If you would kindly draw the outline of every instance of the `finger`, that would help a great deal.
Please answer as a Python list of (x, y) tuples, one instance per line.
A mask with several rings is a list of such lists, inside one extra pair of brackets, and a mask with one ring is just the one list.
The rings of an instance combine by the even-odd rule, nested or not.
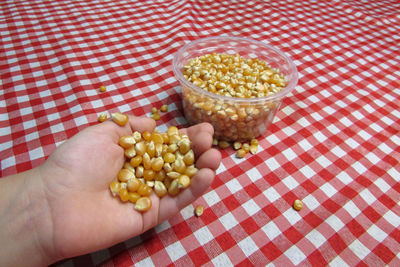
[(203, 153), (211, 148), (213, 139), (209, 132), (198, 132), (191, 136), (189, 136), (192, 142), (192, 148), (195, 154), (196, 159), (197, 158), (200, 157)]
[(213, 126), (209, 123), (205, 122), (203, 123), (197, 124), (188, 128), (187, 129), (187, 134), (190, 136), (194, 135), (197, 133), (202, 131), (207, 132), (208, 132), (212, 137), (214, 133), (214, 129)]
[(196, 168), (200, 169), (204, 168), (208, 168), (215, 171), (219, 167), (221, 160), (221, 153), (217, 150), (213, 148), (212, 148), (203, 153), (196, 161)]
[(180, 194), (174, 197), (168, 196), (165, 197), (160, 200), (158, 223), (159, 223), (171, 217), (185, 207), (191, 203), (207, 191), (211, 184), (215, 176), (215, 172), (210, 169), (205, 168), (200, 170), (192, 179), (191, 185), (187, 188), (180, 192)]
[(129, 116), (129, 125), (131, 129), (131, 131), (138, 131), (142, 133), (143, 132), (147, 130), (147, 131), (152, 132), (156, 126), (156, 124), (155, 120), (152, 119), (147, 117), (141, 116), (143, 117)]

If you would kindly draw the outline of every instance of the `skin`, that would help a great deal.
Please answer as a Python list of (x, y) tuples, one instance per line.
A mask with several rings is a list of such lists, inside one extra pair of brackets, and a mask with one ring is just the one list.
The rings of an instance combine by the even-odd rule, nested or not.
[(215, 176), (215, 172), (221, 161), (221, 154), (212, 147), (213, 128), (210, 124), (204, 123), (181, 130), (189, 135), (197, 159), (196, 164), (199, 171), (192, 179), (192, 185), (183, 191), (176, 197), (167, 196), (159, 200), (155, 193), (151, 194), (152, 208), (144, 213), (135, 211), (131, 203), (122, 203), (109, 192), (108, 185), (116, 176), (124, 163), (123, 149), (117, 144), (120, 136), (130, 134), (134, 131), (152, 131), (156, 125), (153, 119), (138, 117), (130, 117), (129, 123), (122, 127), (110, 121), (88, 127), (58, 147), (45, 163), (35, 169), (0, 179), (0, 262), (0, 266), (23, 266), (28, 258), (30, 266), (39, 266), (48, 265), (62, 259), (84, 254), (106, 248), (140, 234), (169, 218), (203, 194), (209, 187)]

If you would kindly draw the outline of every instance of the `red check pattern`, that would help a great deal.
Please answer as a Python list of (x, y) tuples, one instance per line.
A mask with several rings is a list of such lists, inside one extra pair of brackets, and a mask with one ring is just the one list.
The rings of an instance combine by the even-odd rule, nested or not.
[[(206, 212), (199, 218), (194, 217), (192, 204), (174, 217), (142, 235), (104, 250), (59, 262), (54, 266), (201, 266), (293, 266), (400, 266), (400, 47), (400, 3), (395, 0), (369, 1), (363, 0), (329, 1), (308, 0), (304, 1), (183, 1), (179, 0), (157, 1), (2, 1), (0, 12), (1, 76), (0, 105), (0, 144), (1, 176), (25, 171), (41, 164), (58, 145), (89, 125), (97, 123), (97, 115), (105, 111), (120, 111), (140, 116), (149, 114), (153, 106), (169, 105), (169, 110), (158, 123), (160, 131), (171, 125), (185, 125), (179, 85), (172, 72), (172, 57), (182, 45), (201, 37), (227, 35), (247, 37), (273, 45), (287, 53), (297, 65), (300, 77), (298, 86), (285, 100), (267, 134), (260, 139), (259, 153), (237, 160), (232, 149), (222, 151), (223, 159), (216, 178), (208, 192), (194, 203), (204, 205)], [(302, 199), (305, 207), (298, 213), (291, 206), (295, 199)], [(108, 91), (99, 95), (97, 89), (104, 84)]]

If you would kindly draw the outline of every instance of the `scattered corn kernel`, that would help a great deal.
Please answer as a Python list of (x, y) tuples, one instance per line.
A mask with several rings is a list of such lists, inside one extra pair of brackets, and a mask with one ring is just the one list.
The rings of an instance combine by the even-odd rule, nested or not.
[(123, 126), (128, 122), (129, 118), (126, 114), (118, 113), (112, 113), (111, 116), (112, 120), (117, 124), (120, 126)]
[(230, 147), (230, 143), (226, 141), (223, 140), (218, 142), (218, 146), (223, 149), (225, 149), (229, 147)]
[(301, 200), (297, 199), (296, 199), (293, 204), (293, 208), (298, 211), (299, 211), (303, 208), (303, 204)]
[(253, 155), (257, 153), (258, 149), (258, 145), (250, 145), (250, 146), (249, 150), (252, 155), (253, 153)]
[(245, 155), (248, 153), (243, 149), (239, 149), (238, 151), (237, 149), (236, 155), (238, 158), (242, 158), (246, 156)]
[(162, 112), (167, 112), (168, 110), (168, 106), (166, 105), (162, 105), (160, 109)]
[(159, 121), (161, 117), (159, 113), (155, 113), (151, 115), (151, 118), (157, 121), (158, 119)]
[(200, 217), (203, 213), (204, 211), (204, 207), (200, 205), (199, 205), (195, 207), (194, 214), (195, 212), (196, 217)]
[(258, 146), (259, 143), (257, 139), (253, 138), (252, 140), (251, 138), (250, 145), (254, 145)]
[(152, 114), (158, 113), (158, 111), (156, 107), (153, 107), (152, 110)]
[(107, 113), (101, 113), (98, 118), (98, 122), (101, 122), (99, 123), (106, 121), (107, 119)]
[(247, 143), (243, 143), (242, 146), (242, 148), (246, 153), (250, 151), (250, 145)]
[(233, 148), (236, 150), (238, 150), (242, 147), (242, 143), (241, 143), (237, 141), (236, 140), (233, 144)]
[(218, 140), (215, 138), (213, 138), (213, 140), (212, 145), (217, 146), (218, 144)]
[(100, 92), (105, 92), (106, 90), (106, 86), (102, 85), (101, 85), (99, 89)]

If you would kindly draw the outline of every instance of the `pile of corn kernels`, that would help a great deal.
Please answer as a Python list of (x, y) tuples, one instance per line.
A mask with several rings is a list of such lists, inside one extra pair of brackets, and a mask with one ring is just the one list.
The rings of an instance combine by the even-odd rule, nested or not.
[(145, 131), (142, 133), (136, 131), (131, 135), (122, 136), (119, 141), (119, 145), (123, 148), (126, 160), (123, 167), (118, 174), (118, 180), (110, 182), (110, 190), (113, 195), (119, 197), (122, 202), (130, 202), (135, 203), (135, 210), (142, 212), (149, 210), (152, 204), (150, 197), (153, 191), (160, 198), (168, 195), (175, 196), (191, 184), (191, 178), (196, 174), (198, 170), (195, 166), (195, 156), (191, 146), (191, 142), (186, 134), (180, 134), (176, 126), (170, 126), (166, 133), (151, 132)]
[[(228, 97), (245, 99), (248, 98), (259, 98), (269, 96), (278, 92), (286, 87), (286, 81), (284, 75), (277, 69), (270, 67), (265, 61), (258, 59), (247, 59), (238, 55), (222, 54), (213, 53), (191, 59), (183, 69), (183, 76), (190, 82), (208, 92)], [(209, 122), (214, 126), (216, 138), (229, 141), (239, 141), (250, 140), (258, 136), (265, 131), (266, 127), (265, 123), (272, 120), (272, 118), (279, 107), (279, 101), (261, 101), (257, 103), (251, 103), (246, 101), (241, 103), (237, 103), (233, 100), (214, 99), (201, 94), (196, 93), (189, 88), (182, 86), (184, 97), (185, 115), (190, 123)]]

